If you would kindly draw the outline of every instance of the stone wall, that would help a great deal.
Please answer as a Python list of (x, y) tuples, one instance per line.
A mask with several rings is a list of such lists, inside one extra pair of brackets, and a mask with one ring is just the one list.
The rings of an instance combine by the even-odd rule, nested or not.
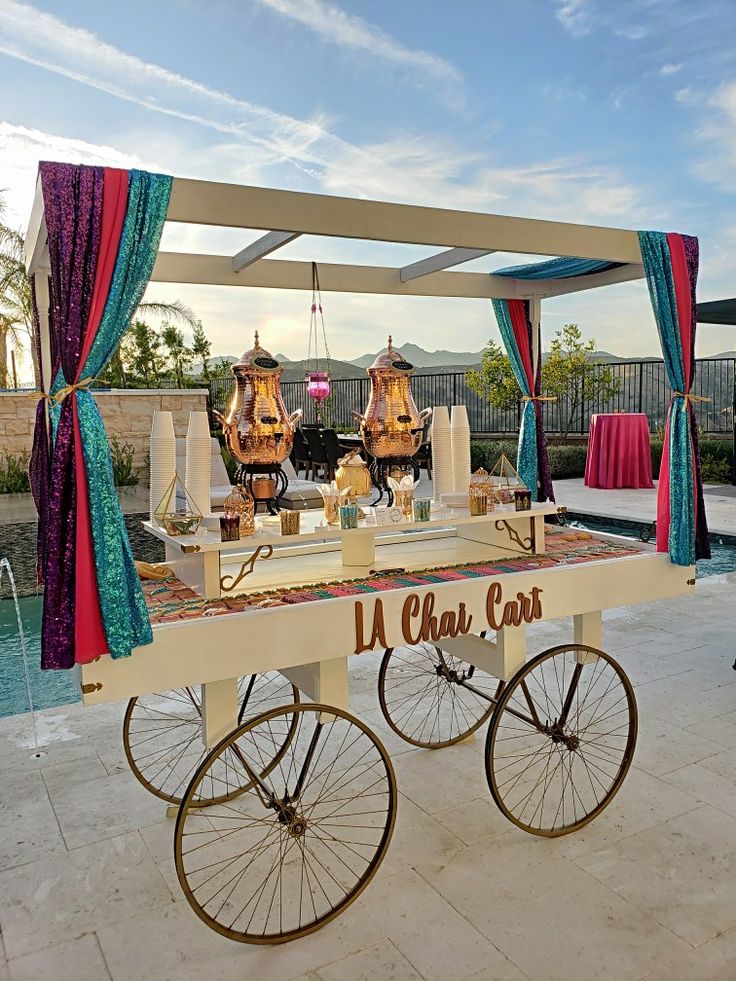
[[(172, 410), (177, 437), (185, 435), (190, 411), (206, 411), (208, 393), (206, 389), (182, 390), (115, 390), (94, 392), (108, 435), (115, 435), (120, 442), (127, 442), (133, 445), (135, 466), (141, 469), (141, 481), (147, 482), (146, 468), (149, 438), (153, 412), (157, 410)], [(31, 449), (36, 406), (38, 399), (37, 393), (20, 393), (0, 392), (0, 453), (17, 454)]]

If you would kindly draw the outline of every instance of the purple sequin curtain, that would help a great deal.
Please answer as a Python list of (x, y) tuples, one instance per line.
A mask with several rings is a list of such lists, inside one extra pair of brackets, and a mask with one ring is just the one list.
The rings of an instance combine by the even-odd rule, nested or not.
[[(103, 168), (42, 162), (40, 172), (48, 236), (51, 276), (50, 327), (61, 373), (52, 380), (51, 391), (76, 379), (91, 305), (100, 240), (104, 176)], [(39, 424), (34, 439), (34, 485), (42, 493), (45, 486), (48, 490), (43, 555), (43, 576), (45, 587), (42, 668), (68, 668), (74, 665), (75, 553), (75, 509), (76, 487), (72, 396), (61, 403), (51, 459), (45, 459), (40, 447), (45, 440), (45, 421)]]
[[(45, 518), (50, 486), (50, 462), (46, 399), (41, 397), (36, 408), (33, 444), (29, 468), (31, 490), (38, 515), (37, 532), (37, 559), (36, 568), (37, 584), (42, 584), (46, 537)], [(35, 277), (31, 278), (31, 299), (35, 354), (38, 371), (39, 390), (47, 392), (49, 380), (44, 377), (40, 338), (40, 319), (38, 310)]]

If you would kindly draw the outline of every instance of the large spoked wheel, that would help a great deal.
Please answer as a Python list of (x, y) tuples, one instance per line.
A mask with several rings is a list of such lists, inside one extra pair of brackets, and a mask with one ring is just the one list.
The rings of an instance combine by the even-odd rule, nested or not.
[(631, 764), (638, 731), (638, 714), (633, 688), (622, 668), (607, 653), (581, 644), (555, 646), (534, 658), (515, 675), (501, 695), (488, 730), (486, 744), (486, 772), (492, 796), (503, 813), (517, 826), (533, 834), (552, 837), (570, 833), (584, 826), (606, 808), (619, 789)]
[[(203, 740), (201, 694), (200, 685), (131, 699), (126, 709), (123, 726), (123, 744), (129, 765), (139, 782), (154, 795), (170, 803), (179, 804), (193, 775), (207, 753)], [(298, 690), (279, 674), (275, 672), (242, 677), (238, 681), (239, 722), (280, 705), (300, 702)], [(199, 796), (199, 807), (223, 799), (216, 785), (212, 784), (209, 799), (203, 786)], [(287, 731), (278, 742), (271, 745), (273, 763), (285, 750), (290, 735)]]
[[(210, 753), (193, 777), (180, 808), (175, 831), (175, 863), (180, 884), (192, 908), (208, 926), (231, 939), (252, 944), (274, 944), (294, 939), (316, 930), (348, 907), (369, 883), (386, 853), (395, 823), (397, 792), (393, 768), (384, 747), (364, 723), (341, 710), (320, 704), (299, 704), (262, 714), (240, 726)], [(221, 786), (221, 797), (229, 798), (232, 785), (241, 789), (232, 801), (203, 809), (198, 806), (202, 786), (207, 794), (211, 779)], [(287, 732), (294, 732), (277, 766), (271, 766), (270, 747)], [(228, 767), (221, 765), (227, 753)]]
[(382, 712), (392, 730), (408, 742), (419, 747), (436, 749), (451, 745), (465, 738), (484, 724), (493, 711), (495, 701), (503, 683), (469, 664), (429, 643), (423, 643), (389, 649), (384, 654), (379, 671), (378, 692)]

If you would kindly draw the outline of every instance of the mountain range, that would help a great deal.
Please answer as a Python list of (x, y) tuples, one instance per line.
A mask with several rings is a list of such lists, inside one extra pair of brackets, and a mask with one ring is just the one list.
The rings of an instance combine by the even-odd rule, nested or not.
[[(419, 372), (428, 374), (449, 373), (480, 365), (483, 352), (455, 352), (446, 350), (428, 351), (414, 343), (398, 345), (397, 349), (405, 359), (412, 363)], [(367, 354), (349, 361), (331, 359), (330, 364), (330, 373), (333, 378), (352, 378), (363, 377), (365, 369), (371, 365), (379, 353)], [(307, 360), (293, 360), (280, 352), (274, 356), (284, 365), (284, 381), (302, 380), (307, 369)], [(608, 363), (661, 360), (661, 356), (652, 356), (643, 358), (623, 357), (604, 351), (595, 351), (595, 360)], [(239, 359), (235, 356), (227, 355), (208, 358), (208, 366), (213, 367), (225, 362), (232, 364)], [(707, 360), (728, 359), (736, 359), (736, 350), (708, 356)], [(194, 366), (190, 374), (199, 374), (199, 366)]]

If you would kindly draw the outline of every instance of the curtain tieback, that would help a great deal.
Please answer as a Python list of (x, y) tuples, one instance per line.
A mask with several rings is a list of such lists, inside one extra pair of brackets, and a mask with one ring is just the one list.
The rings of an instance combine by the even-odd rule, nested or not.
[(58, 405), (70, 394), (78, 390), (85, 390), (96, 380), (90, 377), (69, 385), (65, 386), (53, 395), (47, 396), (54, 404)]
[(521, 397), (523, 402), (549, 402), (558, 400), (556, 396), (533, 396), (525, 395)]
[(703, 403), (712, 402), (711, 398), (696, 395), (686, 392), (674, 391), (671, 398), (680, 397), (684, 399), (682, 411), (686, 411), (690, 403)]

